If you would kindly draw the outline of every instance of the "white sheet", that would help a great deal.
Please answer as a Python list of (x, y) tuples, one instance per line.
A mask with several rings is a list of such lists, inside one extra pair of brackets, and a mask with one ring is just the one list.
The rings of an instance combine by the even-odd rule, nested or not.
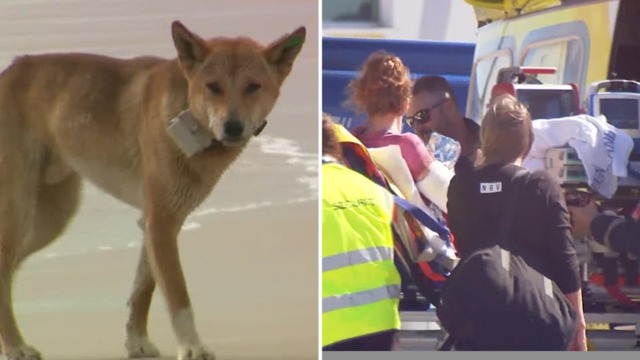
[(587, 115), (578, 115), (570, 117), (544, 120), (537, 120), (533, 122), (534, 142), (528, 157), (523, 162), (523, 167), (532, 170), (545, 169), (544, 159), (547, 151), (552, 148), (569, 145), (575, 149), (586, 170), (589, 186), (595, 191), (610, 199), (617, 190), (618, 182), (617, 177), (626, 177), (629, 155), (633, 148), (633, 140), (629, 135), (607, 123), (604, 116), (594, 117)]

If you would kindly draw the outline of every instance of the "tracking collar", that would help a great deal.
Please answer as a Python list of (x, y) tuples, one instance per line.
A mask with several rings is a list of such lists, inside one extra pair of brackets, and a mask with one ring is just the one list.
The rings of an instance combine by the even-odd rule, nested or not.
[(256, 137), (263, 131), (267, 124), (267, 120), (263, 120), (263, 123), (260, 125), (261, 126), (254, 131), (254, 136), (256, 136)]
[[(188, 158), (201, 151), (217, 148), (223, 144), (214, 138), (211, 133), (204, 128), (200, 124), (189, 110), (183, 110), (174, 118), (169, 121), (166, 129), (169, 136), (173, 141)], [(267, 125), (267, 121), (263, 119), (263, 123), (254, 132), (253, 136), (258, 136)]]
[(193, 116), (189, 110), (184, 110), (178, 114), (175, 118), (171, 119), (168, 124), (166, 130), (169, 136), (173, 141), (188, 158), (199, 152), (213, 145), (214, 139), (210, 132), (206, 131)]

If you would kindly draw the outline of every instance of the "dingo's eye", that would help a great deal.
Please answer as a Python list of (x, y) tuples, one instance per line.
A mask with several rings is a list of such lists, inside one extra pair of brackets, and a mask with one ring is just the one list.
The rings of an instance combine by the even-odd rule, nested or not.
[(261, 87), (261, 85), (257, 83), (253, 83), (253, 82), (247, 86), (246, 90), (245, 90), (247, 94), (252, 94), (258, 91)]
[(216, 83), (215, 82), (213, 83), (209, 83), (207, 86), (212, 93), (216, 95), (220, 95), (224, 92), (223, 91), (220, 86)]

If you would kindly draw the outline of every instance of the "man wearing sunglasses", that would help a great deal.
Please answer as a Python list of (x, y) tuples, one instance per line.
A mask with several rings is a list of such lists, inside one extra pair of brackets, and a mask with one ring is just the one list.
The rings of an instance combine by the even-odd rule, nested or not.
[(406, 120), (408, 125), (412, 127), (416, 133), (423, 141), (428, 142), (433, 132), (435, 132), (453, 139), (460, 143), (461, 151), (458, 163), (465, 162), (474, 164), (477, 152), (480, 147), (479, 125), (473, 120), (463, 117), (458, 110), (456, 100), (449, 84), (443, 77), (429, 75), (418, 78), (415, 82), (412, 89), (412, 96), (407, 113)]

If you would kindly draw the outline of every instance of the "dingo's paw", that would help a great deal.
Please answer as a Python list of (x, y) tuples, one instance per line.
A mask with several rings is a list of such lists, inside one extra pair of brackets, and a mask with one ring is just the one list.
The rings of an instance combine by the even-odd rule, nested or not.
[(18, 347), (8, 347), (8, 346), (4, 348), (4, 355), (7, 360), (42, 360), (40, 353), (34, 348), (25, 344)]
[(160, 353), (156, 346), (151, 342), (147, 336), (130, 336), (126, 341), (125, 345), (129, 358), (146, 358), (159, 357)]
[(178, 356), (178, 360), (216, 360), (212, 352), (202, 345), (188, 345), (190, 346), (180, 348)]

